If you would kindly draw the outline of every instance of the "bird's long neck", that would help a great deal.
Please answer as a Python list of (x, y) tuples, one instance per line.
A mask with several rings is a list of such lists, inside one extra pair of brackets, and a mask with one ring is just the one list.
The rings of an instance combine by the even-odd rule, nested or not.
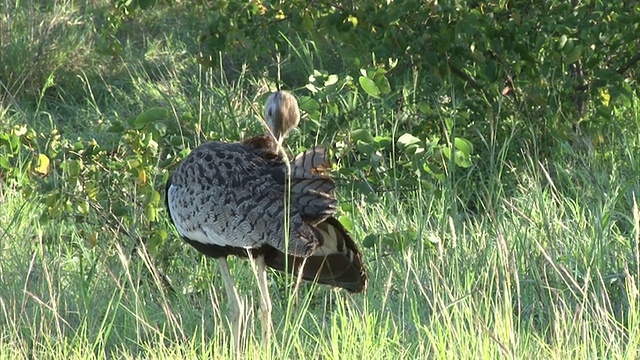
[[(281, 111), (276, 111), (274, 121), (270, 130), (278, 144), (281, 145), (288, 134), (291, 128), (284, 128), (285, 120), (282, 118), (285, 116)], [(279, 110), (282, 108), (277, 108)]]

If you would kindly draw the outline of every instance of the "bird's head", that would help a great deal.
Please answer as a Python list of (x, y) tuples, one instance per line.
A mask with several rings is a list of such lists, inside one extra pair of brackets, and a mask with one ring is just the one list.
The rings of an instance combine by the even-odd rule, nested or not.
[(300, 119), (300, 113), (297, 101), (295, 97), (286, 91), (279, 90), (270, 95), (266, 102), (265, 109), (265, 116), (267, 124), (278, 143), (281, 144), (289, 131), (298, 126)]

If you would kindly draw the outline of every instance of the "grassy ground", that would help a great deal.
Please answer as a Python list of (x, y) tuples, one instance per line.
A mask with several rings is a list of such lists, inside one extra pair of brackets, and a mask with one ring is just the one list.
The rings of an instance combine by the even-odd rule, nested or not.
[[(269, 349), (261, 349), (255, 309), (250, 311), (242, 358), (383, 358), (637, 358), (640, 345), (639, 243), (640, 99), (634, 99), (633, 106), (616, 114), (614, 122), (626, 125), (616, 133), (607, 134), (594, 153), (585, 155), (558, 141), (549, 158), (538, 158), (535, 146), (523, 146), (516, 133), (527, 132), (526, 126), (514, 130), (514, 136), (477, 150), (501, 161), (480, 160), (485, 176), (452, 175), (436, 189), (417, 185), (411, 192), (388, 191), (372, 202), (343, 182), (340, 194), (357, 239), (376, 234), (364, 250), (370, 281), (366, 294), (358, 295), (307, 285), (294, 297), (286, 280), (273, 275), (275, 340)], [(140, 225), (145, 208), (132, 204), (128, 222), (107, 207), (89, 210), (85, 216), (62, 216), (46, 222), (41, 215), (48, 210), (33, 181), (17, 175), (4, 175), (0, 191), (0, 358), (231, 358), (226, 301), (217, 266), (178, 241), (162, 209), (148, 228)], [(30, 125), (40, 141), (56, 130), (63, 139), (106, 141), (105, 129), (113, 123), (159, 105), (168, 108), (176, 122), (187, 113), (199, 119), (198, 143), (214, 137), (232, 139), (260, 131), (254, 107), (268, 90), (268, 82), (234, 63), (223, 63), (217, 74), (200, 70), (194, 57), (197, 30), (207, 19), (185, 7), (146, 12), (125, 26), (122, 57), (112, 58), (93, 52), (104, 8), (98, 3), (59, 2), (49, 8), (30, 2), (10, 7), (2, 22), (2, 77), (0, 125)], [(248, 302), (259, 299), (248, 262), (231, 261), (231, 270)], [(360, 103), (360, 110), (350, 127), (369, 127), (390, 135), (376, 119), (390, 115)], [(166, 230), (169, 237), (151, 256), (131, 245), (158, 229)], [(308, 138), (304, 129), (292, 139), (292, 149), (323, 138)], [(478, 206), (476, 213), (457, 210), (471, 192)], [(155, 269), (159, 267), (168, 276), (177, 292), (168, 292)], [(105, 191), (136, 193), (138, 186), (124, 183)], [(519, 148), (516, 157), (505, 158), (507, 149)], [(150, 175), (158, 184), (166, 169)], [(103, 164), (105, 173), (117, 165)], [(37, 190), (29, 195), (24, 189), (31, 186)]]

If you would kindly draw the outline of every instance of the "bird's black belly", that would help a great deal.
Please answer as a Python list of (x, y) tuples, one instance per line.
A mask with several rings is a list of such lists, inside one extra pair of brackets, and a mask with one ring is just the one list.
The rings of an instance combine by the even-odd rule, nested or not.
[(275, 251), (273, 247), (265, 245), (260, 248), (255, 248), (249, 250), (241, 247), (223, 246), (202, 243), (198, 241), (194, 241), (184, 237), (183, 240), (192, 246), (201, 253), (208, 257), (215, 258), (228, 257), (226, 256), (232, 255), (244, 258), (248, 258), (248, 250), (254, 256), (265, 254)]

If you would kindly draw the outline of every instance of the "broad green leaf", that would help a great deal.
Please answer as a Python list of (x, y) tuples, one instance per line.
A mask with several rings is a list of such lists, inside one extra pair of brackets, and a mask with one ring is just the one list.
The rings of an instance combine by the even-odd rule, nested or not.
[(567, 56), (567, 64), (571, 64), (574, 63), (580, 59), (581, 51), (582, 46), (575, 46)]
[(174, 135), (169, 138), (169, 142), (174, 146), (181, 146), (185, 144), (185, 140), (183, 136), (178, 135)]
[(10, 170), (12, 167), (9, 161), (5, 156), (1, 155), (0, 156), (0, 167), (4, 168), (5, 169)]
[(421, 140), (411, 134), (407, 133), (405, 133), (398, 138), (397, 143), (400, 147), (405, 148), (411, 145), (421, 143)]
[(353, 232), (353, 223), (350, 218), (349, 218), (345, 216), (340, 216), (339, 219), (340, 223), (350, 232)]
[(387, 78), (383, 75), (379, 75), (379, 76), (374, 77), (374, 81), (380, 93), (385, 94), (387, 94), (391, 92), (390, 84)]
[(625, 95), (626, 94), (620, 93), (616, 100), (617, 103), (621, 103), (622, 104), (622, 108), (625, 108), (630, 109), (632, 106), (632, 102), (630, 98)]
[(423, 153), (425, 149), (423, 146), (423, 142), (418, 138), (408, 133), (404, 133), (397, 141), (398, 146), (405, 152), (410, 155), (418, 154)]
[(565, 43), (562, 49), (562, 53), (565, 55), (567, 55), (574, 49), (575, 45), (574, 39), (569, 38)]
[(354, 207), (352, 203), (347, 202), (343, 202), (341, 203), (340, 204), (340, 209), (345, 212), (349, 212), (352, 211)]
[(451, 148), (447, 147), (443, 147), (441, 150), (443, 155), (448, 159), (452, 158), (451, 157)]
[[(356, 142), (356, 148), (358, 152), (368, 157), (375, 152), (376, 149), (369, 143), (368, 143), (360, 141)], [(365, 166), (369, 166), (370, 164), (371, 163), (367, 162), (361, 166), (359, 167)]]
[(370, 234), (366, 236), (365, 237), (362, 243), (364, 248), (371, 248), (375, 246), (379, 241), (379, 236), (376, 234)]
[(359, 83), (365, 92), (371, 96), (375, 97), (379, 97), (380, 93), (380, 91), (374, 81), (368, 77), (360, 76), (359, 79)]
[(454, 141), (455, 146), (457, 150), (458, 151), (462, 152), (466, 157), (470, 156), (473, 152), (473, 146), (471, 142), (463, 138), (455, 138)]
[[(463, 168), (467, 168), (473, 165), (471, 161), (469, 156), (465, 155), (461, 150), (456, 150), (455, 153), (454, 161), (456, 165)], [(447, 159), (451, 159), (451, 155), (452, 151), (450, 147), (444, 147), (443, 149), (442, 147), (442, 152)]]
[(373, 142), (374, 140), (373, 136), (366, 130), (364, 129), (356, 129), (351, 132), (351, 138), (355, 141), (361, 141), (368, 144)]
[(157, 205), (161, 203), (162, 198), (159, 192), (152, 189), (152, 193), (147, 196), (148, 202), (148, 203)]
[(445, 119), (445, 124), (448, 132), (452, 132), (454, 124), (454, 120), (452, 118), (448, 117), (446, 118)]
[(375, 69), (374, 76), (372, 77), (377, 78), (379, 76), (383, 76), (389, 72), (384, 68), (383, 67), (379, 67)]
[(16, 135), (12, 135), (10, 138), (9, 144), (10, 146), (10, 150), (12, 154), (16, 154), (19, 152), (20, 146), (20, 136)]
[(377, 136), (375, 137), (374, 138), (374, 142), (378, 144), (379, 148), (384, 148), (388, 147), (391, 143), (392, 142), (392, 138), (388, 136)]
[(147, 248), (153, 253), (153, 252), (157, 252), (159, 247), (161, 246), (168, 237), (168, 233), (164, 230), (158, 230), (153, 233), (153, 235), (147, 240), (146, 244)]
[(83, 166), (82, 160), (78, 159), (79, 160), (68, 160), (62, 163), (62, 168), (65, 169), (70, 177), (75, 177), (79, 176), (80, 173)]
[(136, 117), (134, 124), (134, 127), (139, 130), (145, 127), (148, 123), (158, 121), (165, 119), (168, 115), (168, 109), (161, 107), (156, 107), (147, 110)]
[(144, 212), (147, 219), (152, 222), (157, 220), (157, 212), (158, 208), (155, 206), (150, 204), (144, 207)]
[(299, 105), (300, 109), (308, 113), (317, 111), (321, 108), (320, 107), (319, 103), (313, 98), (308, 96), (301, 96), (299, 100)]
[(179, 153), (182, 158), (186, 158), (186, 157), (191, 151), (190, 147), (185, 149), (181, 150)]

